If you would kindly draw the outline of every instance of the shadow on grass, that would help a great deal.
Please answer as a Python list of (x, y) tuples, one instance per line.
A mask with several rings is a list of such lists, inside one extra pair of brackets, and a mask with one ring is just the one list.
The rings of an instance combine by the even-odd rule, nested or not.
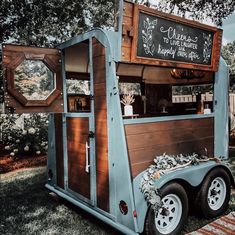
[(44, 186), (46, 178), (45, 175), (45, 168), (41, 168), (37, 170), (17, 172), (8, 177), (1, 179), (0, 203), (0, 234), (18, 234), (22, 235), (35, 234), (70, 234), (68, 235), (77, 234), (120, 234), (112, 228), (101, 222), (94, 217), (67, 202), (62, 201), (58, 202), (53, 199), (49, 196), (49, 192)]

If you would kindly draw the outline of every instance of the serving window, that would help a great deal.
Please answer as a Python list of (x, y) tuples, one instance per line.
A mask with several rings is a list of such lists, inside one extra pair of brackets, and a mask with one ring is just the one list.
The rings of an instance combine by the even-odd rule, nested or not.
[[(209, 114), (213, 112), (213, 92), (214, 88), (213, 81), (213, 73), (196, 71), (186, 71), (182, 70), (177, 74), (182, 76), (175, 78), (172, 73), (173, 69), (168, 68), (152, 67), (142, 68), (142, 72), (137, 76), (129, 76), (127, 77), (123, 75), (124, 71), (120, 70), (120, 64), (118, 73), (119, 77), (119, 91), (123, 117), (126, 118), (131, 118), (152, 117), (167, 116), (201, 114)], [(133, 98), (131, 104), (133, 113), (125, 114), (125, 102), (121, 102), (127, 97), (127, 99)], [(130, 75), (131, 65), (129, 65), (130, 68), (128, 72)]]

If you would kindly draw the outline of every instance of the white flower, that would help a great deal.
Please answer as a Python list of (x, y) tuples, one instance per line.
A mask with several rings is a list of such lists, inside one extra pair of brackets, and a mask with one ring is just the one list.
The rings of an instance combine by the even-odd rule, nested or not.
[(5, 146), (5, 150), (10, 150), (10, 146)]
[(23, 130), (22, 135), (26, 135), (27, 133), (27, 131), (25, 130)]
[(30, 128), (28, 131), (29, 134), (35, 134), (36, 132), (37, 131), (33, 128)]
[(15, 156), (15, 153), (13, 152), (10, 153), (11, 156)]
[(17, 138), (16, 143), (20, 143), (20, 140), (18, 139)]
[(36, 153), (38, 156), (41, 152), (40, 151), (36, 151)]
[(26, 145), (24, 148), (25, 153), (26, 152), (29, 151), (29, 146)]
[(10, 136), (8, 136), (8, 140), (11, 140), (13, 138)]
[(13, 152), (16, 153), (18, 152), (18, 149), (14, 149)]

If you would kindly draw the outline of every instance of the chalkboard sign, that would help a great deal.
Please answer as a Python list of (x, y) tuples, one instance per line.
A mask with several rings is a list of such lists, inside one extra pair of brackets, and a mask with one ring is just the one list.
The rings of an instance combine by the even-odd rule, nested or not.
[(134, 17), (134, 34), (132, 46), (131, 59), (132, 62), (138, 62), (148, 64), (154, 64), (164, 66), (169, 66), (216, 71), (218, 69), (218, 65), (220, 54), (221, 41), (222, 31), (214, 27), (212, 27), (188, 20), (160, 12), (140, 6), (135, 6), (137, 10), (135, 8), (133, 19)]
[(187, 62), (192, 63), (210, 65), (211, 63), (212, 53), (213, 39), (214, 33), (209, 31), (204, 30), (187, 26), (180, 23), (176, 23), (172, 21), (153, 16), (144, 13), (140, 13), (139, 17), (138, 36), (138, 41), (137, 56), (144, 57), (166, 60), (170, 60)]

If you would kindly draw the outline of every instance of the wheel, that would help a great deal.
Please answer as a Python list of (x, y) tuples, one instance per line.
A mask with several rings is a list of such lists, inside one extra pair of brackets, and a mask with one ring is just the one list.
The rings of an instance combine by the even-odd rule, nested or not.
[(231, 183), (230, 182), (230, 178), (228, 174), (224, 169), (220, 168), (218, 168), (209, 173), (203, 182), (200, 190), (197, 197), (197, 204), (201, 214), (206, 218), (211, 218), (216, 217), (224, 213), (227, 209), (229, 204), (231, 188), (230, 187)]
[(160, 235), (164, 234), (171, 235), (179, 234), (180, 231), (184, 223), (187, 218), (188, 210), (188, 200), (187, 195), (183, 187), (177, 183), (173, 183), (163, 187), (161, 190), (162, 200), (163, 206), (156, 213), (152, 207), (150, 207), (146, 220), (145, 229), (145, 233), (148, 235)]

